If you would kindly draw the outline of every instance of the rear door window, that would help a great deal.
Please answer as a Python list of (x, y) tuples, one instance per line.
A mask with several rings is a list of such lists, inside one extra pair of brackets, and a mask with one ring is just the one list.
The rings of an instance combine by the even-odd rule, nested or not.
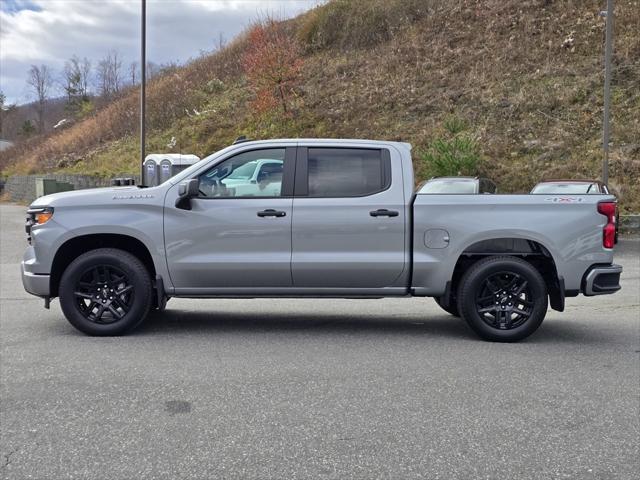
[(307, 148), (307, 183), (309, 197), (354, 197), (371, 195), (385, 190), (390, 184), (390, 165), (381, 150), (373, 149), (338, 148)]

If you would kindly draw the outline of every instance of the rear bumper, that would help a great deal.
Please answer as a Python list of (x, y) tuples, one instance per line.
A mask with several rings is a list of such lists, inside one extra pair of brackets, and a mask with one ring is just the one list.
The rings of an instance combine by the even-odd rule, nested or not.
[(610, 265), (598, 265), (591, 267), (584, 277), (583, 290), (584, 296), (590, 296), (608, 294), (614, 293), (621, 289), (619, 282), (622, 271), (622, 266), (614, 264)]
[(28, 293), (42, 297), (46, 297), (50, 296), (50, 275), (46, 274), (36, 274), (25, 271), (25, 266), (23, 261), (21, 264), (21, 274), (23, 286)]

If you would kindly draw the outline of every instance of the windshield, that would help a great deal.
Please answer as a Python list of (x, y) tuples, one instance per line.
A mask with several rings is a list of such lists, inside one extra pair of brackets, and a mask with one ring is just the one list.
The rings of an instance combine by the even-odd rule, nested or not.
[(226, 179), (233, 179), (244, 180), (252, 178), (253, 175), (257, 166), (257, 161), (251, 161), (239, 167), (226, 177)]
[(596, 185), (591, 183), (545, 183), (536, 185), (530, 193), (535, 194), (598, 194), (599, 191)]
[(441, 180), (433, 180), (428, 182), (422, 187), (418, 193), (437, 194), (443, 193), (444, 194), (476, 194), (476, 180), (445, 179)]

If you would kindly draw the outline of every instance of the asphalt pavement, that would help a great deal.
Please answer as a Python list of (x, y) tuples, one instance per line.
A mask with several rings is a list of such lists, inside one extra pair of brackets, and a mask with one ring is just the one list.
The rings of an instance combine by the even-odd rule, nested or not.
[(0, 204), (0, 479), (138, 479), (142, 478), (315, 479), (383, 478), (396, 479), (637, 479), (640, 468), (640, 240), (622, 239), (616, 260), (624, 266), (621, 292), (612, 296), (570, 298), (565, 313), (550, 311), (538, 333), (518, 344), (501, 344), (479, 341), (463, 322), (446, 314), (430, 299), (334, 300), (170, 300), (166, 313), (153, 315), (133, 335), (117, 338), (90, 338), (79, 333), (66, 322), (56, 299), (46, 311), (42, 301), (23, 292), (18, 267), (24, 247), (24, 207)]

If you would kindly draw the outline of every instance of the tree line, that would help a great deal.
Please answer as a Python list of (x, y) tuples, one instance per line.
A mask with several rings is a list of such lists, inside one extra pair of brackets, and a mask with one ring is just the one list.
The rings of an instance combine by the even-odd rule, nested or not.
[[(43, 133), (45, 129), (45, 118), (48, 108), (53, 109), (52, 95), (56, 94), (58, 112), (54, 115), (60, 118), (60, 99), (64, 100), (64, 118), (54, 128), (89, 115), (95, 107), (108, 103), (124, 91), (138, 85), (140, 81), (139, 63), (134, 61), (125, 66), (121, 55), (116, 51), (112, 50), (96, 63), (86, 57), (70, 56), (57, 76), (48, 65), (32, 65), (28, 71), (26, 83), (32, 96), (37, 125), (33, 125), (28, 118), (22, 125), (22, 136), (27, 137), (36, 132)], [(294, 118), (304, 104), (299, 87), (303, 62), (302, 50), (299, 42), (292, 39), (282, 23), (267, 15), (248, 29), (246, 39), (247, 44), (240, 58), (240, 64), (246, 76), (248, 88), (253, 94), (249, 107), (260, 121), (271, 123)], [(158, 65), (147, 63), (147, 78), (175, 69), (177, 64)], [(221, 51), (225, 46), (222, 35), (215, 50)], [(51, 114), (47, 123), (51, 124)]]
[[(35, 122), (27, 118), (19, 129), (23, 137), (44, 132), (49, 101), (54, 98), (64, 97), (65, 111), (72, 119), (82, 118), (93, 111), (97, 103), (105, 103), (110, 101), (124, 90), (140, 84), (140, 70), (139, 63), (134, 61), (125, 66), (122, 56), (114, 49), (97, 61), (93, 61), (86, 57), (71, 56), (58, 73), (47, 64), (31, 65), (27, 73), (26, 84), (30, 97), (33, 101), (33, 109), (35, 113)], [(7, 104), (5, 95), (0, 90), (0, 136), (3, 131), (3, 123), (19, 108), (14, 104)], [(166, 70), (175, 67), (175, 64), (159, 65), (148, 61), (146, 69), (147, 80)]]

